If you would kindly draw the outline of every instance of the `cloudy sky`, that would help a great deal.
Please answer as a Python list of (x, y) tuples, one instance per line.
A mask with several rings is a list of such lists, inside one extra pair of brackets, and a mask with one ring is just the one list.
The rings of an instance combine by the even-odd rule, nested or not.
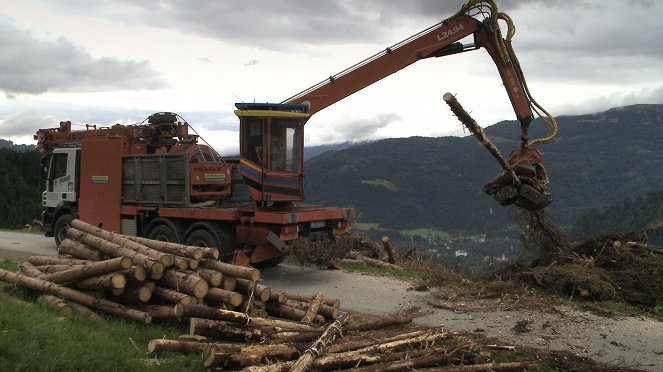
[[(279, 102), (336, 73), (454, 14), (462, 7), (463, 0), (277, 0), (189, 0), (124, 0), (102, 1), (68, 0), (0, 0), (0, 138), (29, 144), (36, 129), (57, 125), (61, 119), (80, 124), (139, 123), (153, 112), (170, 111), (180, 114), (194, 129), (223, 154), (230, 155), (238, 150), (238, 124), (233, 112), (235, 102)], [(554, 115), (591, 113), (622, 105), (638, 103), (663, 103), (663, 27), (659, 24), (663, 8), (662, 0), (557, 0), (497, 0), (499, 9), (511, 16), (517, 28), (513, 43), (534, 98)], [(421, 61), (317, 113), (306, 126), (306, 140), (309, 145), (391, 137), (464, 135), (461, 126), (441, 99), (446, 91), (454, 93), (476, 120), (484, 126), (515, 118), (495, 68), (486, 52), (482, 50), (452, 56)]]

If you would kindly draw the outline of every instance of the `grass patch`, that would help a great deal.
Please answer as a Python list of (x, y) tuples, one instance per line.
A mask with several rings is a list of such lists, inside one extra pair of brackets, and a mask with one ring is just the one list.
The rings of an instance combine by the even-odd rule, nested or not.
[(381, 229), (378, 223), (365, 223), (355, 222), (352, 226), (358, 230), (364, 231), (375, 230), (379, 230)]
[[(201, 369), (200, 355), (163, 354), (159, 365), (149, 367), (144, 363), (152, 357), (147, 352), (147, 343), (152, 339), (165, 337), (174, 338), (186, 330), (162, 325), (146, 325), (110, 316), (101, 321), (90, 319), (78, 314), (61, 314), (41, 303), (20, 304), (0, 297), (0, 371), (69, 371), (78, 370), (159, 371), (164, 370), (197, 371)], [(25, 297), (25, 293), (17, 290), (13, 297)]]
[(9, 271), (14, 272), (18, 271), (19, 267), (17, 263), (12, 261), (7, 260), (3, 260), (1, 261), (0, 262), (0, 269), (1, 269)]
[(443, 231), (435, 229), (429, 228), (420, 228), (416, 229), (404, 230), (399, 231), (401, 234), (412, 237), (418, 237), (426, 239), (432, 236), (436, 236), (442, 239), (447, 240), (451, 239), (451, 235)]
[(607, 301), (585, 302), (581, 303), (570, 301), (570, 305), (579, 305), (580, 308), (600, 316), (604, 316), (608, 317), (615, 316), (646, 316), (652, 314), (648, 314), (640, 308), (627, 303), (612, 301)]

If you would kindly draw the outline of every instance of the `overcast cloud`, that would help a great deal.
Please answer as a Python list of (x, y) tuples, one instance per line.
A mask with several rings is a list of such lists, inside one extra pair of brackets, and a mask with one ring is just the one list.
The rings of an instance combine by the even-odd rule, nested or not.
[[(117, 0), (112, 2), (79, 0), (0, 0), (0, 92), (0, 137), (25, 138), (49, 120), (71, 120), (77, 123), (139, 122), (154, 111), (170, 110), (185, 114), (187, 121), (213, 137), (214, 147), (236, 147), (237, 120), (232, 114), (234, 101), (278, 101), (456, 13), (465, 1), (414, 0), (410, 1), (320, 0), (246, 0), (241, 2), (218, 0)], [(600, 0), (497, 0), (500, 11), (508, 13), (517, 27), (513, 43), (532, 92), (539, 103), (557, 115), (591, 113), (616, 106), (639, 103), (663, 103), (663, 29), (660, 25), (663, 1), (649, 0), (604, 1)], [(461, 134), (456, 121), (440, 101), (441, 94), (449, 89), (474, 111), (477, 121), (485, 125), (514, 117), (495, 71), (485, 52), (473, 52), (475, 57), (453, 56), (407, 70), (389, 83), (368, 88), (317, 114), (307, 128), (307, 141), (312, 144), (415, 135)]]
[(10, 96), (23, 93), (38, 94), (50, 91), (68, 92), (77, 91), (96, 91), (124, 89), (154, 89), (164, 87), (166, 82), (159, 77), (159, 73), (151, 69), (148, 61), (123, 61), (113, 57), (94, 58), (84, 50), (75, 46), (72, 42), (62, 37), (50, 40), (37, 38), (32, 32), (18, 29), (11, 21), (4, 17), (0, 17), (0, 44), (2, 48), (0, 55), (0, 89)]

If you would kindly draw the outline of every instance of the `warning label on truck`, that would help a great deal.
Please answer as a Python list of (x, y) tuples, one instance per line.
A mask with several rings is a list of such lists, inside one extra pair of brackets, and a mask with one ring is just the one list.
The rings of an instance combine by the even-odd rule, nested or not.
[(92, 183), (95, 184), (104, 184), (108, 183), (108, 176), (91, 176)]
[(204, 177), (206, 182), (221, 182), (225, 181), (225, 174), (223, 173), (205, 173)]

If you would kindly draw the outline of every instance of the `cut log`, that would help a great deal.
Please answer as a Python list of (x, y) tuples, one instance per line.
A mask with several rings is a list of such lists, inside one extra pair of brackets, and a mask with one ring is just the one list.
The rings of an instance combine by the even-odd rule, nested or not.
[[(304, 316), (301, 320), (302, 323), (312, 323), (314, 316), (316, 316), (324, 298), (323, 294), (319, 292), (311, 299), (310, 305), (306, 311)], [(320, 323), (320, 324), (324, 323), (324, 320)]]
[(45, 303), (61, 312), (66, 313), (71, 313), (73, 310), (63, 298), (56, 296), (48, 294), (44, 294), (38, 297), (38, 301)]
[(189, 261), (184, 258), (179, 257), (175, 257), (174, 262), (174, 268), (179, 269), (177, 270), (184, 271), (189, 270)]
[[(333, 320), (337, 318), (341, 310), (338, 308), (323, 304), (318, 310), (318, 313), (327, 319)], [(306, 311), (310, 306), (310, 302), (302, 302), (291, 300), (285, 302), (286, 305)]]
[(207, 348), (203, 353), (203, 364), (204, 368), (215, 368), (222, 367), (225, 369), (232, 369), (256, 365), (281, 360), (289, 360), (298, 356), (299, 352), (294, 346), (280, 344), (282, 345), (251, 345), (242, 347), (237, 350), (224, 350), (212, 345)]
[[(288, 299), (294, 300), (297, 301), (310, 303), (314, 295), (309, 295), (298, 293), (292, 292), (288, 292), (287, 295)], [(340, 306), (340, 300), (331, 298), (325, 298), (323, 301), (324, 304), (334, 307), (339, 308)]]
[(69, 239), (65, 239), (58, 247), (58, 254), (67, 254), (80, 259), (97, 261), (103, 259), (103, 252), (83, 243)]
[(273, 327), (244, 327), (223, 322), (196, 318), (190, 318), (190, 334), (200, 335), (217, 339), (243, 342), (252, 341), (261, 341), (266, 337), (278, 331)]
[(286, 292), (278, 291), (271, 291), (270, 297), (268, 301), (275, 302), (282, 304), (286, 304), (288, 300), (288, 296)]
[(214, 308), (204, 305), (191, 305), (177, 304), (174, 308), (175, 315), (179, 318), (185, 317), (188, 318), (200, 318), (214, 320), (220, 320), (237, 324), (244, 325), (250, 323), (250, 317), (243, 313), (239, 312)]
[(224, 276), (227, 276), (245, 279), (252, 281), (256, 281), (260, 279), (260, 271), (257, 269), (249, 267), (238, 266), (218, 261), (208, 259), (204, 259), (200, 261), (200, 266), (210, 269), (216, 270), (224, 274)]
[(374, 330), (391, 326), (403, 324), (407, 324), (412, 322), (413, 318), (408, 316), (386, 316), (388, 317), (383, 317), (377, 320), (359, 324), (352, 324), (347, 326), (346, 329), (348, 331), (363, 331)]
[[(348, 318), (348, 313), (342, 313), (324, 332), (299, 358), (290, 368), (290, 372), (305, 372), (310, 368), (317, 357), (323, 355), (326, 351), (327, 347), (333, 343), (337, 336), (342, 336), (342, 330), (344, 325)], [(322, 294), (319, 296), (315, 296), (319, 298), (317, 302), (320, 303), (322, 299)]]
[(71, 301), (69, 301), (68, 304), (73, 310), (89, 318), (89, 319), (102, 320), (103, 318), (98, 314), (94, 311), (88, 307), (79, 303)]
[(164, 269), (164, 265), (160, 262), (153, 259), (145, 255), (95, 236), (71, 227), (67, 230), (67, 234), (70, 238), (87, 244), (96, 248), (110, 256), (115, 257), (127, 256), (131, 258), (134, 264), (142, 266), (147, 269), (151, 276), (163, 273)]
[(132, 264), (132, 260), (128, 257), (117, 257), (112, 259), (95, 262), (91, 262), (80, 267), (77, 266), (70, 269), (43, 275), (40, 279), (57, 283), (79, 280), (105, 274), (116, 271), (129, 269)]
[[(210, 347), (209, 343), (176, 340), (164, 339), (154, 339), (148, 342), (148, 352), (151, 353), (162, 351), (184, 353), (201, 353)], [(239, 347), (234, 347), (238, 350), (239, 350)]]
[(167, 288), (157, 286), (157, 287), (153, 289), (153, 295), (166, 301), (170, 302), (174, 304), (180, 303), (187, 304), (193, 304), (197, 303), (197, 299), (195, 297)]
[(237, 278), (236, 280), (237, 284), (237, 291), (245, 294), (249, 295), (254, 291), (256, 283), (255, 281), (245, 279), (241, 278)]
[(29, 277), (19, 274), (12, 273), (8, 271), (0, 269), (0, 280), (16, 284), (39, 292), (53, 294), (82, 304), (94, 308), (116, 315), (132, 319), (146, 323), (150, 323), (152, 319), (149, 314), (132, 309), (114, 302), (103, 299), (97, 298), (73, 289), (61, 286), (57, 284), (39, 279)]
[(223, 274), (215, 270), (208, 269), (204, 268), (198, 268), (195, 272), (195, 274), (207, 281), (211, 287), (220, 287), (223, 281)]
[(160, 252), (131, 240), (123, 236), (124, 235), (115, 234), (109, 231), (101, 229), (93, 225), (89, 224), (77, 219), (76, 219), (71, 222), (70, 226), (84, 232), (101, 238), (109, 242), (114, 243), (128, 249), (135, 251), (160, 262), (166, 267), (169, 267), (173, 265), (175, 259), (173, 255)]
[[(298, 309), (282, 304), (267, 302), (267, 310), (270, 315), (275, 315), (279, 317), (294, 320), (300, 321), (305, 317), (306, 313), (305, 311)], [(320, 315), (314, 315), (311, 322), (315, 324), (323, 324), (326, 320)]]
[(147, 279), (147, 273), (144, 267), (135, 265), (136, 266), (133, 266), (129, 269), (117, 272), (122, 274), (129, 280), (137, 282), (141, 282)]
[(91, 260), (84, 259), (66, 258), (62, 256), (30, 256), (27, 261), (35, 266), (50, 265), (82, 265), (87, 263)]
[[(61, 264), (46, 264), (48, 265), (43, 265), (35, 266), (35, 268), (45, 274), (51, 274), (60, 271), (68, 270), (74, 268), (79, 268), (79, 269), (84, 265), (78, 264), (79, 265)], [(86, 263), (93, 262), (91, 261), (87, 261)]]
[(237, 288), (237, 282), (236, 278), (225, 275), (224, 274), (223, 281), (221, 287), (222, 289), (230, 291), (235, 291)]
[(205, 299), (211, 303), (216, 304), (225, 303), (230, 305), (234, 307), (241, 305), (245, 297), (242, 294), (235, 292), (213, 287), (208, 289)]
[(330, 353), (338, 353), (365, 348), (375, 344), (379, 344), (408, 339), (423, 335), (427, 332), (423, 330), (411, 331), (413, 332), (397, 333), (395, 336), (378, 338), (369, 336), (359, 339), (350, 341), (346, 341), (347, 339), (329, 346), (327, 350)]
[(25, 275), (31, 277), (39, 278), (44, 275), (44, 273), (37, 269), (35, 266), (28, 262), (23, 262), (20, 266), (20, 271)]
[(116, 296), (116, 300), (121, 303), (132, 304), (142, 304), (146, 303), (151, 299), (152, 295), (152, 290), (146, 286), (142, 286), (138, 287), (125, 288), (122, 294)]
[(209, 287), (208, 283), (203, 279), (195, 275), (182, 273), (172, 269), (168, 269), (164, 273), (163, 277), (159, 280), (162, 286), (177, 290), (177, 291), (191, 295), (197, 298), (203, 298), (208, 294)]
[(117, 273), (110, 273), (112, 274), (107, 274), (84, 279), (74, 283), (73, 286), (76, 288), (86, 290), (113, 289), (125, 288), (127, 281), (125, 276), (121, 274)]
[(203, 258), (205, 253), (205, 249), (198, 247), (188, 246), (176, 243), (148, 239), (140, 237), (124, 236), (127, 238), (138, 243), (164, 253), (168, 253), (173, 255), (195, 259), (195, 260), (199, 260)]
[(175, 311), (175, 306), (161, 305), (156, 305), (145, 304), (141, 305), (135, 305), (134, 307), (139, 310), (147, 313), (151, 315), (153, 319), (158, 319), (164, 321), (178, 321), (179, 317), (176, 316)]

